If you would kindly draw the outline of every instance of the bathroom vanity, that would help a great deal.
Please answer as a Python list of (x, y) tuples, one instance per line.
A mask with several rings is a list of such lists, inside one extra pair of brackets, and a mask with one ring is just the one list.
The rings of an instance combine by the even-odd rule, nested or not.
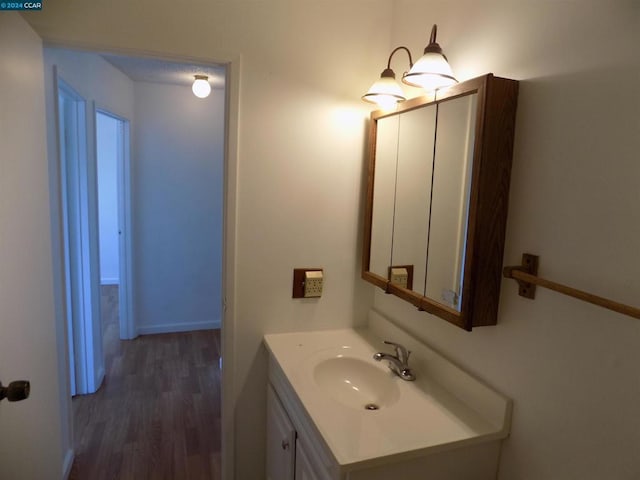
[[(479, 480), (495, 478), (501, 442), (508, 434), (510, 425), (511, 401), (460, 369), (426, 346), (418, 342), (373, 311), (367, 328), (266, 335), (264, 341), (269, 357), (269, 382), (267, 388), (267, 480), (374, 480), (391, 478), (414, 479), (459, 479)], [(400, 343), (412, 351), (409, 363), (417, 378), (413, 381), (405, 381), (393, 373), (385, 363), (372, 360), (375, 352), (390, 350), (383, 339)]]

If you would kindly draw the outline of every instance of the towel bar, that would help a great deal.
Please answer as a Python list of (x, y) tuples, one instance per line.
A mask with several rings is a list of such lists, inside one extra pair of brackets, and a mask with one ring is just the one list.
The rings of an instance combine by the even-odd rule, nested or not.
[(522, 265), (504, 267), (503, 272), (503, 277), (513, 279), (517, 281), (519, 285), (519, 295), (527, 298), (534, 299), (536, 286), (540, 286), (608, 309), (640, 320), (640, 309), (592, 294), (548, 280), (538, 277), (537, 275), (539, 256), (524, 253), (522, 257)]

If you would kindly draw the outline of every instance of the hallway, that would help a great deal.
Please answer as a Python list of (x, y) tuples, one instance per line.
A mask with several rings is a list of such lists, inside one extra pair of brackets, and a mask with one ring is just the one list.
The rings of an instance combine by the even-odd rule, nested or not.
[(76, 457), (70, 476), (70, 480), (134, 479), (220, 479), (220, 389), (221, 373), (219, 369), (220, 345), (220, 330), (210, 330), (142, 336), (130, 341), (121, 341), (118, 337), (117, 308), (117, 287), (103, 287), (104, 342), (106, 375), (102, 386), (96, 394), (74, 397), (73, 404)]

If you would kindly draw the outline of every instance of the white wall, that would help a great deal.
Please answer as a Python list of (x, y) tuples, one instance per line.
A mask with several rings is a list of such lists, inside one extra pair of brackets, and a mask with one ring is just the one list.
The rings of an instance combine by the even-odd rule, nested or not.
[(0, 142), (2, 149), (0, 160), (0, 378), (4, 385), (19, 379), (32, 381), (31, 397), (19, 403), (8, 403), (5, 399), (0, 406), (0, 475), (4, 478), (27, 480), (38, 478), (45, 480), (61, 478), (65, 455), (68, 450), (68, 431), (61, 422), (61, 415), (68, 415), (62, 400), (65, 386), (60, 384), (57, 369), (65, 364), (59, 361), (56, 348), (57, 341), (64, 342), (64, 331), (57, 338), (55, 325), (49, 202), (42, 50), (41, 40), (16, 13), (1, 12), (0, 17)]
[(97, 163), (98, 193), (99, 235), (100, 265), (101, 284), (119, 284), (119, 246), (118, 223), (118, 177), (117, 173), (118, 151), (118, 135), (119, 121), (112, 117), (98, 112), (96, 121)]
[[(531, 2), (446, 2), (402, 0), (396, 3), (392, 45), (406, 44), (416, 56), (426, 44), (431, 24), (438, 23), (438, 39), (461, 80), (489, 72), (521, 80), (504, 264), (519, 264), (522, 252), (540, 254), (540, 276), (638, 306), (640, 259), (636, 246), (640, 245), (640, 163), (639, 82), (640, 2)], [(640, 478), (640, 424), (639, 405), (640, 322), (540, 288), (534, 301), (518, 297), (515, 281), (503, 280), (498, 325), (466, 333), (379, 292), (375, 296), (375, 307), (515, 401), (512, 435), (504, 444), (499, 478), (505, 480), (623, 479)]]
[(195, 97), (188, 86), (135, 82), (135, 105), (136, 125), (134, 141), (134, 190), (133, 194), (134, 244), (136, 283), (136, 313), (138, 333), (154, 333), (220, 327), (221, 316), (223, 163), (224, 147), (224, 91), (216, 88), (206, 100)]

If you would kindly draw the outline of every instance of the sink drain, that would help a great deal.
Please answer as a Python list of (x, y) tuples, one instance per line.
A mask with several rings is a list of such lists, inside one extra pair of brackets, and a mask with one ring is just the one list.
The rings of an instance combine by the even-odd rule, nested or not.
[(377, 410), (380, 408), (377, 404), (371, 403), (367, 404), (366, 404), (364, 408), (367, 410)]

